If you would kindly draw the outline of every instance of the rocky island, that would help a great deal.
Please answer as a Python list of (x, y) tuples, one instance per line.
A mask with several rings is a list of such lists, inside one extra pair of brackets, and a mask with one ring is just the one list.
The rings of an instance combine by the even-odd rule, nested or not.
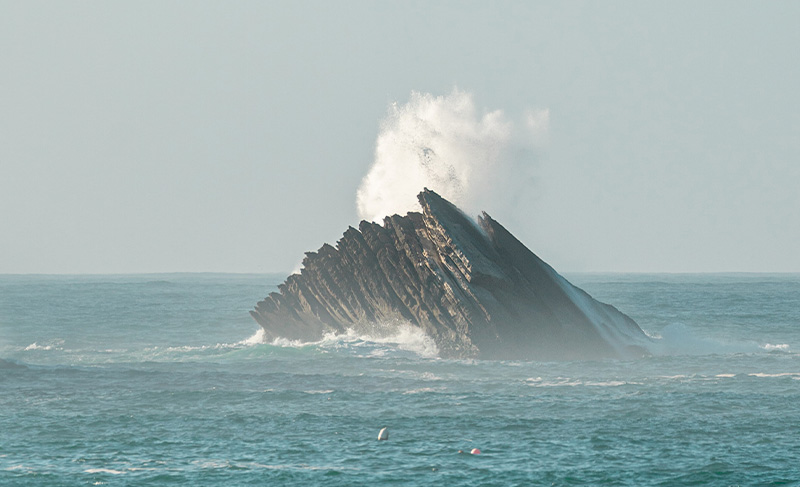
[(269, 337), (308, 341), (319, 340), (325, 333), (395, 322), (409, 323), (420, 328), (435, 341), (441, 357), (462, 358), (557, 360), (620, 358), (641, 355), (649, 339), (632, 319), (612, 306), (599, 302), (561, 276), (485, 212), (475, 221), (435, 192), (426, 189), (417, 196), (423, 211), (386, 217), (382, 225), (362, 220), (358, 229), (350, 227), (334, 247), (326, 243), (316, 252), (307, 252), (300, 273), (289, 276), (276, 292), (259, 302), (251, 314)]

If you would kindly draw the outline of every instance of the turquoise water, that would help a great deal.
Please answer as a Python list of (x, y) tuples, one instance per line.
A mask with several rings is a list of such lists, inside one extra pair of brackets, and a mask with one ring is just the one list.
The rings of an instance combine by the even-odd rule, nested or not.
[[(379, 485), (800, 485), (800, 275), (569, 275), (571, 281), (632, 316), (654, 339), (653, 355), (639, 360), (553, 363), (440, 360), (428, 339), (407, 328), (383, 328), (326, 339), (314, 344), (263, 344), (247, 311), (285, 276), (256, 275), (161, 275), (117, 276), (0, 276), (0, 485)], [(382, 426), (389, 427), (390, 441), (376, 441)], [(457, 454), (478, 447), (481, 455)]]

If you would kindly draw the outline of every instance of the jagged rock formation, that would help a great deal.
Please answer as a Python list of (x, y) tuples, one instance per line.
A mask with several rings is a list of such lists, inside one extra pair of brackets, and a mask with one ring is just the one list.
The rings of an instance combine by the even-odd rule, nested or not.
[(362, 220), (358, 230), (350, 226), (335, 248), (325, 243), (317, 252), (307, 252), (301, 273), (292, 275), (250, 313), (269, 336), (310, 341), (319, 340), (326, 331), (340, 332), (349, 328), (400, 320), (419, 326), (434, 340), (442, 357), (475, 357), (499, 359), (530, 359), (545, 360), (623, 357), (641, 353), (648, 339), (635, 322), (612, 306), (601, 303), (570, 283), (529, 250), (501, 225), (484, 212), (475, 222), (435, 192), (426, 189), (417, 196), (424, 211), (386, 217), (383, 226)]

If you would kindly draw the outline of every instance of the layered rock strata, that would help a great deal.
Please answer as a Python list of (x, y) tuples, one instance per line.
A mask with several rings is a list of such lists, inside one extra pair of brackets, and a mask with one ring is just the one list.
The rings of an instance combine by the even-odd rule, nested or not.
[(319, 340), (326, 332), (339, 332), (394, 322), (406, 322), (419, 327), (434, 340), (442, 357), (503, 359), (568, 360), (640, 355), (649, 340), (635, 322), (612, 306), (599, 302), (569, 282), (527, 248), (501, 225), (485, 213), (474, 221), (436, 193), (427, 189), (417, 195), (423, 211), (386, 217), (383, 225), (362, 221), (357, 229), (350, 227), (334, 247), (325, 243), (317, 252), (307, 252), (301, 273), (292, 275), (251, 312), (268, 337), (307, 341)]

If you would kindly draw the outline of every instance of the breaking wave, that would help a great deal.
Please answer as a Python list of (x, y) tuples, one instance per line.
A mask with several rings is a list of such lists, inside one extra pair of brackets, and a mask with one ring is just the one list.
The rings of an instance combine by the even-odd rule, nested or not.
[(381, 356), (396, 350), (412, 353), (424, 358), (436, 358), (439, 352), (434, 340), (420, 328), (404, 322), (388, 322), (351, 327), (340, 333), (329, 332), (324, 334), (321, 340), (313, 342), (305, 342), (280, 338), (274, 339), (270, 344), (275, 346), (297, 348), (312, 346), (325, 350), (331, 350), (352, 349), (364, 352), (371, 356)]

